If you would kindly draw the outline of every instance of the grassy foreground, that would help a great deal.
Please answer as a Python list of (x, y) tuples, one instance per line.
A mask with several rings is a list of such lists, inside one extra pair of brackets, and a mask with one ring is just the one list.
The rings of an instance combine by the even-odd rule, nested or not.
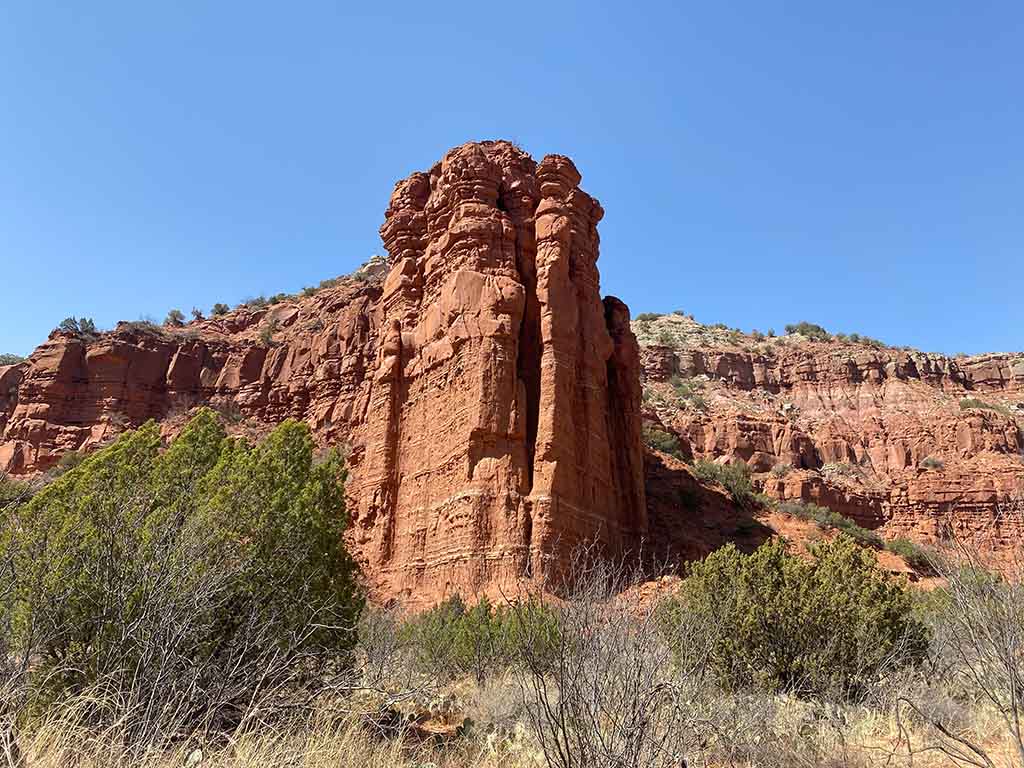
[[(209, 741), (193, 739), (174, 747), (147, 751), (125, 743), (116, 724), (98, 730), (79, 722), (72, 706), (49, 716), (19, 740), (16, 748), (7, 743), (0, 765), (48, 768), (75, 766), (82, 768), (171, 768), (205, 766), (229, 768), (262, 768), (266, 766), (360, 766), (364, 768), (546, 768), (545, 756), (526, 723), (514, 717), (503, 723), (486, 723), (464, 735), (431, 741), (411, 729), (404, 735), (381, 735), (364, 715), (322, 711), (306, 719), (272, 725), (261, 723)], [(679, 764), (692, 766), (909, 766), (988, 765), (965, 748), (963, 761), (951, 759), (937, 736), (924, 727), (858, 707), (819, 708), (793, 699), (776, 697), (762, 702), (733, 703), (735, 721), (721, 723), (722, 733), (731, 729), (734, 740), (713, 746), (700, 760)], [(979, 710), (970, 716), (969, 735), (984, 746), (994, 766), (1015, 766), (1013, 749), (1000, 734), (999, 716)], [(499, 711), (513, 702), (519, 684), (506, 680), (483, 690), (467, 682), (468, 712), (480, 715), (496, 707)]]
[(926, 595), (880, 571), (873, 548), (842, 532), (797, 554), (776, 539), (747, 554), (729, 545), (655, 583), (635, 558), (615, 563), (597, 549), (579, 549), (555, 590), (538, 583), (502, 604), (453, 598), (416, 616), (367, 606), (355, 563), (344, 549), (344, 467), (337, 454), (317, 455), (307, 427), (287, 421), (257, 445), (229, 437), (214, 414), (205, 410), (166, 446), (154, 424), (127, 434), (36, 488), (0, 480), (0, 768), (47, 766), (390, 766), (416, 768), (658, 768), (872, 766), (1024, 766), (1024, 560), (991, 569), (966, 545), (928, 556), (944, 587)]

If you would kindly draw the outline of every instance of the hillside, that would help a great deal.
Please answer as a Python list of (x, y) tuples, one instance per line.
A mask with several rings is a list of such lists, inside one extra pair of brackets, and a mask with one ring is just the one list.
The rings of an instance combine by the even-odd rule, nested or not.
[[(601, 204), (579, 188), (581, 177), (569, 159), (555, 154), (536, 162), (507, 141), (455, 147), (435, 167), (396, 183), (380, 232), (389, 253), (348, 275), (293, 294), (260, 299), (187, 322), (126, 322), (107, 332), (71, 327), (56, 330), (27, 360), (0, 367), (0, 472), (33, 476), (49, 471), (66, 455), (104, 445), (122, 430), (155, 418), (171, 436), (195, 408), (208, 405), (222, 413), (232, 432), (260, 436), (288, 417), (308, 422), (319, 445), (346, 447), (351, 543), (378, 599), (427, 604), (453, 592), (491, 594), (520, 579), (556, 575), (578, 543), (595, 539), (611, 554), (643, 550), (660, 561), (701, 557), (729, 540), (749, 549), (776, 533), (801, 542), (819, 535), (815, 526), (775, 507), (794, 500), (823, 506), (888, 539), (906, 537), (926, 544), (953, 534), (982, 534), (999, 549), (1024, 538), (1020, 515), (1003, 514), (1024, 482), (1024, 354), (949, 358), (826, 333), (812, 326), (777, 338), (700, 324), (684, 314), (630, 316), (622, 301), (601, 296), (597, 266)], [(739, 498), (718, 483), (720, 466), (750, 471), (750, 495)], [(887, 555), (889, 570), (907, 570)]]
[(889, 537), (906, 536), (926, 543), (950, 535), (986, 534), (994, 546), (1018, 542), (1024, 533), (1019, 516), (1003, 514), (1024, 484), (1024, 354), (991, 354), (954, 358), (847, 337), (822, 336), (815, 330), (770, 337), (699, 323), (682, 313), (663, 315), (642, 315), (631, 323), (641, 347), (644, 382), (644, 419), (678, 438), (680, 455), (688, 459), (748, 463), (757, 486), (771, 499), (808, 501), (825, 506)]

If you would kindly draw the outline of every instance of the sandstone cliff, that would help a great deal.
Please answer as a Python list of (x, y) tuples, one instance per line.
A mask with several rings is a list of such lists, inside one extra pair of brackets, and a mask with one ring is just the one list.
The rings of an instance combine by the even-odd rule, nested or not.
[[(952, 358), (849, 340), (814, 341), (794, 334), (772, 339), (702, 325), (683, 315), (641, 316), (631, 323), (626, 305), (599, 292), (597, 227), (603, 209), (579, 187), (580, 175), (568, 158), (550, 155), (538, 163), (506, 141), (458, 146), (427, 172), (413, 174), (396, 185), (380, 232), (389, 255), (323, 287), (175, 328), (128, 322), (98, 336), (55, 332), (27, 361), (0, 368), (0, 472), (43, 473), (69, 452), (100, 446), (127, 427), (155, 418), (172, 434), (196, 406), (220, 409), (235, 431), (257, 435), (286, 418), (305, 420), (322, 446), (344, 446), (349, 462), (350, 543), (379, 598), (426, 604), (453, 592), (495, 591), (528, 577), (554, 576), (578, 542), (596, 540), (614, 554), (640, 547), (660, 557), (700, 557), (730, 539), (750, 548), (774, 534), (799, 535), (804, 527), (776, 511), (738, 507), (720, 488), (700, 483), (682, 459), (748, 463), (758, 487), (771, 499), (814, 501), (888, 537), (907, 536), (925, 542), (956, 533), (985, 532), (996, 547), (1019, 543), (1024, 534), (1020, 516), (1003, 513), (1024, 482), (1024, 354)], [(677, 459), (641, 447), (641, 420), (671, 432), (681, 443)]]
[(775, 338), (747, 335), (722, 327), (706, 327), (683, 315), (643, 316), (633, 324), (642, 345), (646, 418), (677, 435), (686, 456), (719, 462), (746, 461), (765, 494), (780, 500), (799, 499), (827, 506), (888, 537), (906, 536), (926, 542), (954, 533), (989, 532), (997, 545), (1019, 543), (1024, 534), (1019, 515), (1004, 515), (1008, 505), (1024, 488), (1024, 355), (996, 354), (954, 358), (845, 339), (814, 341), (795, 334)]
[(45, 470), (67, 452), (101, 444), (122, 429), (154, 417), (173, 427), (191, 407), (212, 405), (253, 431), (290, 417), (308, 421), (321, 444), (347, 446), (352, 543), (378, 597), (427, 602), (454, 590), (472, 593), (529, 576), (553, 574), (577, 541), (596, 539), (614, 553), (636, 546), (648, 529), (640, 432), (639, 350), (623, 303), (599, 296), (597, 225), (603, 212), (598, 202), (579, 188), (580, 174), (569, 159), (555, 154), (537, 162), (507, 142), (483, 142), (458, 146), (427, 172), (414, 174), (396, 185), (380, 231), (390, 258), (307, 297), (290, 297), (267, 308), (245, 308), (178, 329), (128, 323), (94, 338), (56, 332), (24, 363), (0, 369), (0, 469), (23, 474)]

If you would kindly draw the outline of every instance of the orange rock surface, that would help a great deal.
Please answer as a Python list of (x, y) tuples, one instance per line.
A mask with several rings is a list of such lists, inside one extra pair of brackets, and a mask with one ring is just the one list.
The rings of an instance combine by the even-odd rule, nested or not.
[(905, 536), (926, 542), (956, 534), (986, 533), (988, 540), (1018, 546), (1024, 536), (1020, 514), (1007, 514), (1024, 487), (1024, 355), (995, 354), (955, 358), (846, 340), (812, 341), (796, 334), (774, 338), (756, 337), (718, 327), (704, 326), (683, 315), (667, 315), (633, 322), (641, 343), (645, 386), (645, 416), (679, 437), (684, 454), (716, 462), (746, 461), (753, 471), (755, 482), (768, 496), (782, 500), (803, 500), (826, 506), (888, 537)]
[(623, 303), (599, 296), (597, 225), (603, 212), (598, 202), (579, 188), (580, 175), (568, 157), (548, 156), (538, 163), (506, 141), (458, 146), (427, 172), (413, 174), (396, 185), (380, 231), (390, 257), (308, 297), (293, 297), (267, 308), (243, 309), (176, 329), (128, 323), (92, 339), (56, 332), (24, 363), (0, 369), (0, 470), (24, 474), (46, 470), (65, 452), (100, 445), (122, 429), (154, 417), (173, 426), (193, 407), (210, 404), (255, 430), (290, 417), (308, 421), (320, 443), (348, 447), (351, 542), (378, 598), (427, 603), (453, 591), (472, 593), (528, 577), (554, 574), (578, 541), (597, 539), (614, 553), (636, 546), (647, 531), (640, 421), (639, 350)]

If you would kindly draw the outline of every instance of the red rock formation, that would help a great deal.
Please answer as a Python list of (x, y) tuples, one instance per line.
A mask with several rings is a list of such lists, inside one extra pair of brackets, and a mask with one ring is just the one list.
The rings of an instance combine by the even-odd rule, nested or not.
[(528, 576), (553, 573), (578, 541), (596, 539), (615, 552), (635, 545), (647, 530), (640, 431), (639, 353), (624, 304), (599, 297), (597, 225), (603, 209), (579, 187), (580, 175), (568, 158), (549, 155), (539, 164), (507, 142), (484, 142), (455, 148), (427, 173), (416, 173), (396, 185), (380, 234), (390, 255), (384, 277), (379, 266), (306, 298), (294, 297), (264, 310), (245, 309), (176, 330), (125, 324), (92, 340), (56, 333), (22, 365), (0, 369), (0, 468), (19, 473), (45, 470), (65, 452), (99, 444), (124, 427), (155, 417), (173, 425), (189, 408), (209, 403), (259, 429), (289, 417), (306, 420), (322, 444), (349, 446), (351, 537), (378, 597), (427, 602), (454, 590), (473, 592)]
[[(844, 341), (813, 342), (794, 336), (767, 340), (703, 326), (677, 315), (633, 322), (622, 302), (599, 295), (597, 226), (604, 212), (579, 186), (581, 176), (567, 157), (548, 156), (538, 164), (506, 141), (456, 147), (426, 173), (415, 173), (396, 184), (380, 233), (390, 255), (319, 291), (262, 308), (249, 307), (173, 330), (129, 322), (93, 338), (55, 332), (26, 362), (0, 368), (0, 472), (33, 473), (49, 469), (64, 452), (100, 445), (126, 427), (154, 417), (172, 433), (196, 405), (218, 407), (243, 431), (257, 434), (289, 416), (308, 422), (320, 444), (348, 447), (350, 543), (363, 563), (376, 596), (426, 604), (451, 592), (494, 590), (527, 576), (555, 576), (577, 542), (596, 539), (614, 553), (647, 541), (658, 557), (699, 557), (729, 538), (753, 546), (771, 530), (716, 489), (704, 488), (685, 467), (641, 450), (641, 415), (678, 435), (687, 458), (749, 462), (764, 493), (776, 498), (815, 501), (891, 536), (938, 537), (951, 527), (964, 532), (994, 531), (1007, 544), (1024, 537), (1024, 522), (999, 512), (1024, 479), (1024, 355), (991, 355), (958, 359)], [(963, 398), (980, 398), (989, 407), (977, 408)]]
[(822, 504), (888, 536), (908, 536), (929, 541), (951, 526), (965, 533), (995, 528), (1006, 543), (1021, 541), (1024, 523), (1001, 515), (1009, 499), (1024, 490), (1024, 355), (989, 355), (955, 358), (839, 340), (816, 342), (797, 336), (764, 339), (700, 325), (683, 316), (672, 315), (633, 324), (641, 338), (649, 415), (674, 432), (695, 457), (716, 461), (747, 461), (767, 494), (779, 499), (801, 499)]

